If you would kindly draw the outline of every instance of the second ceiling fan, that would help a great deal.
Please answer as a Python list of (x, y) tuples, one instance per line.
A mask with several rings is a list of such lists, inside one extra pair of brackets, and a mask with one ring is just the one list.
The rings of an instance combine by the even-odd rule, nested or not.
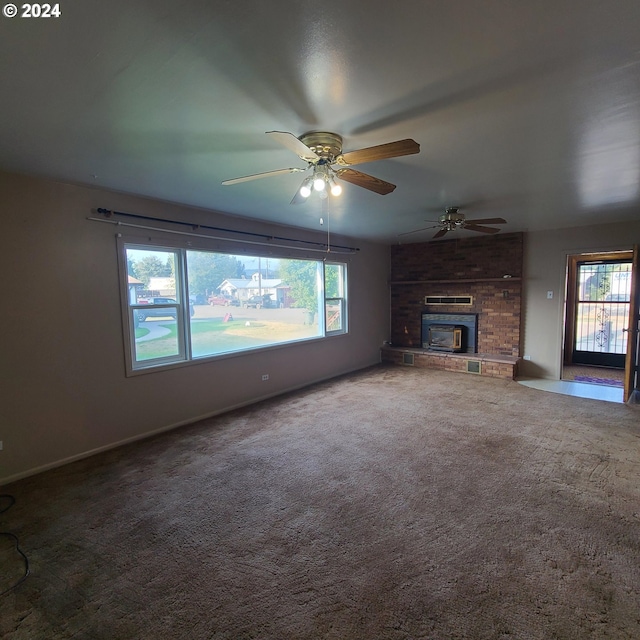
[(431, 226), (400, 234), (400, 236), (416, 233), (433, 228), (440, 228), (433, 237), (434, 239), (442, 237), (450, 231), (461, 228), (476, 232), (492, 234), (498, 233), (500, 229), (493, 227), (483, 226), (490, 224), (504, 224), (507, 222), (502, 218), (492, 218), (467, 220), (464, 214), (459, 211), (459, 207), (452, 206), (445, 209), (445, 213), (441, 215), (437, 221)]
[(289, 173), (311, 171), (311, 175), (307, 176), (291, 202), (293, 204), (304, 201), (315, 189), (322, 197), (326, 197), (329, 191), (334, 195), (340, 195), (342, 189), (336, 180), (341, 180), (383, 195), (390, 193), (395, 189), (395, 185), (365, 173), (349, 168), (353, 165), (418, 153), (421, 146), (410, 138), (344, 153), (342, 152), (342, 136), (329, 132), (308, 132), (299, 137), (287, 132), (271, 131), (266, 134), (298, 155), (300, 159), (307, 163), (307, 167), (303, 168), (292, 167), (239, 177), (223, 181), (224, 186)]

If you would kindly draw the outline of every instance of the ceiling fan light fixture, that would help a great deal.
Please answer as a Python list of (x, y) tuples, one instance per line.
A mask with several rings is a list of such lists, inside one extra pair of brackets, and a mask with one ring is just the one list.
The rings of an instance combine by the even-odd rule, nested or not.
[(307, 177), (303, 182), (299, 190), (300, 197), (307, 198), (311, 195), (312, 189), (313, 177)]
[(326, 180), (325, 176), (319, 173), (316, 173), (313, 182), (313, 187), (316, 191), (321, 192), (325, 190), (326, 184)]
[[(420, 145), (410, 138), (344, 153), (342, 149), (343, 141), (341, 135), (323, 131), (310, 131), (298, 137), (289, 132), (271, 131), (266, 133), (274, 140), (293, 152), (307, 164), (306, 168), (293, 167), (244, 176), (222, 181), (223, 186), (284, 174), (313, 170), (309, 182), (305, 181), (291, 201), (292, 205), (307, 199), (313, 190), (321, 194), (341, 195), (342, 187), (334, 183), (336, 178), (381, 195), (387, 195), (395, 190), (396, 185), (359, 171), (349, 168), (353, 165), (414, 154), (420, 152)], [(333, 164), (341, 165), (339, 170), (334, 169)]]

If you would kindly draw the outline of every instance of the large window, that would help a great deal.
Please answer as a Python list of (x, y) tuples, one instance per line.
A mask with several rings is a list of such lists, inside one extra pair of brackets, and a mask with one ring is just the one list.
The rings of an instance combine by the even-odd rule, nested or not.
[(128, 365), (131, 371), (188, 361), (344, 333), (347, 329), (346, 281), (347, 273), (346, 264), (316, 260), (248, 256), (123, 242), (123, 250), (126, 267), (126, 323), (129, 333)]

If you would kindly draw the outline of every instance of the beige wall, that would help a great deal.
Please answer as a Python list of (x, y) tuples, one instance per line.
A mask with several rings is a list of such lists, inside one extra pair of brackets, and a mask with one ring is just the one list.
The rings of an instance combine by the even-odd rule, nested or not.
[[(350, 334), (126, 378), (125, 370), (115, 233), (116, 227), (86, 220), (97, 207), (289, 236), (324, 242), (324, 235), (250, 221), (91, 188), (80, 187), (0, 172), (3, 283), (2, 328), (2, 411), (0, 435), (4, 448), (0, 453), (0, 483), (182, 423), (379, 362), (379, 348), (389, 333), (388, 306), (388, 247), (335, 237), (333, 243), (360, 247), (360, 251), (349, 258)], [(262, 382), (261, 373), (270, 373), (270, 381)], [(127, 229), (125, 234), (151, 234)]]
[[(388, 247), (337, 237), (333, 242), (361, 248), (349, 261), (350, 283), (350, 335), (283, 347), (127, 378), (125, 372), (114, 226), (86, 220), (97, 207), (281, 235), (324, 241), (324, 236), (131, 196), (0, 172), (2, 231), (3, 312), (0, 316), (2, 342), (2, 396), (0, 420), (0, 483), (103, 449), (233, 407), (377, 363), (382, 342), (389, 338)], [(523, 293), (523, 354), (532, 358), (522, 364), (523, 375), (558, 379), (560, 374), (566, 258), (571, 253), (628, 249), (640, 240), (640, 222), (529, 233), (525, 235), (525, 259)], [(149, 232), (126, 230), (126, 235), (139, 234), (149, 236)], [(269, 383), (261, 382), (261, 373), (270, 373)], [(554, 291), (554, 299), (547, 300), (546, 291)]]
[[(561, 369), (567, 256), (580, 253), (631, 249), (634, 243), (640, 244), (640, 221), (632, 223), (603, 225), (529, 233), (525, 237), (525, 255), (523, 305), (524, 356), (530, 356), (531, 361), (524, 361), (520, 373), (525, 376), (560, 379)], [(547, 291), (553, 291), (553, 299), (547, 299)]]

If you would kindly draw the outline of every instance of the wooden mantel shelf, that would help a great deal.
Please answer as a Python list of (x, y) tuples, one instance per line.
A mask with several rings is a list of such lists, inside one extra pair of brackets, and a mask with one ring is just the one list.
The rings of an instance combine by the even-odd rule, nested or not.
[(389, 285), (405, 285), (428, 284), (455, 284), (495, 282), (500, 282), (521, 281), (522, 277), (513, 277), (505, 278), (501, 277), (499, 278), (483, 278), (461, 279), (444, 279), (424, 280), (402, 281), (390, 281)]

